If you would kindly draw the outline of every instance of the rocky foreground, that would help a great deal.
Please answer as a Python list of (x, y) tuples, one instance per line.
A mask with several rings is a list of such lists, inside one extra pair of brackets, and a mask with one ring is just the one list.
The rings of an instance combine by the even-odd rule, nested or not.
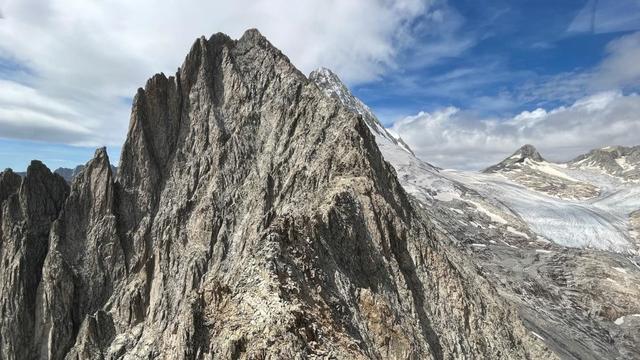
[(0, 359), (6, 359), (291, 358), (392, 359), (547, 359), (555, 357), (538, 337), (526, 329), (514, 308), (479, 271), (478, 267), (434, 225), (426, 211), (403, 190), (392, 167), (385, 162), (363, 117), (328, 95), (296, 69), (285, 56), (253, 29), (236, 41), (222, 34), (197, 40), (175, 76), (155, 75), (136, 95), (118, 174), (114, 177), (105, 149), (101, 149), (69, 185), (41, 164), (34, 161), (23, 179), (7, 170), (0, 177), (1, 226), (0, 249)]

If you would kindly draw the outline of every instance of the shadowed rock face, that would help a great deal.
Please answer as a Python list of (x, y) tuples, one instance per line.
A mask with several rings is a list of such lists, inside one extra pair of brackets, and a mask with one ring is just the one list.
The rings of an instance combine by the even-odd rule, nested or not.
[[(50, 244), (37, 290), (34, 320), (19, 328), (34, 335), (3, 354), (5, 359), (19, 358), (30, 350), (35, 358), (300, 358), (304, 357), (430, 359), (469, 358), (552, 358), (543, 345), (526, 331), (514, 313), (465, 257), (435, 230), (428, 218), (401, 188), (390, 165), (384, 161), (363, 118), (325, 94), (294, 67), (287, 58), (254, 29), (235, 42), (223, 34), (197, 40), (176, 76), (155, 75), (136, 95), (117, 178), (113, 176), (106, 153), (101, 148), (74, 181), (63, 208), (52, 206)], [(1, 301), (14, 301), (3, 292)], [(43, 219), (41, 230), (50, 232)], [(1, 340), (10, 339), (5, 331)]]
[(32, 161), (23, 179), (9, 169), (0, 174), (0, 310), (3, 314), (0, 318), (0, 359), (27, 359), (30, 355), (30, 342), (34, 335), (36, 291), (41, 278), (43, 262), (47, 253), (49, 232), (51, 224), (59, 214), (68, 190), (66, 183), (62, 178), (52, 173), (40, 162)]

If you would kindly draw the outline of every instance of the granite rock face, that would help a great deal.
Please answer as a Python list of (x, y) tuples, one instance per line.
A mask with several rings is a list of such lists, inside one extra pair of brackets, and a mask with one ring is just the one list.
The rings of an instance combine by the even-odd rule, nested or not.
[(371, 131), (376, 137), (380, 136), (409, 153), (413, 155), (413, 152), (403, 139), (396, 135), (391, 134), (388, 130), (384, 128), (373, 113), (370, 108), (359, 99), (353, 96), (350, 91), (337, 75), (327, 68), (320, 68), (309, 73), (309, 80), (313, 82), (328, 96), (336, 100), (353, 112), (360, 115)]
[[(101, 359), (178, 358), (193, 359), (334, 358), (349, 359), (554, 358), (541, 341), (526, 331), (515, 311), (456, 246), (433, 225), (426, 213), (401, 187), (391, 166), (385, 162), (363, 117), (327, 95), (302, 74), (256, 30), (249, 30), (238, 41), (221, 34), (197, 40), (175, 76), (156, 75), (136, 94), (117, 177), (111, 171), (106, 153), (102, 148), (74, 180), (68, 196), (64, 180), (53, 175), (46, 195), (28, 179), (43, 178), (27, 175), (18, 193), (3, 202), (2, 257), (15, 235), (9, 231), (20, 222), (12, 217), (18, 203), (27, 206), (20, 216), (32, 218), (28, 232), (38, 236), (41, 261), (33, 264), (35, 279), (21, 274), (17, 286), (13, 276), (3, 275), (3, 287), (29, 287), (24, 301), (3, 291), (0, 296), (22, 314), (34, 314), (30, 322), (7, 312), (0, 332), (4, 359)], [(16, 178), (3, 174), (0, 193), (15, 191)], [(46, 211), (29, 207), (30, 199), (37, 199)], [(25, 334), (19, 338), (8, 330), (13, 326)]]
[(29, 167), (24, 178), (6, 169), (0, 176), (0, 309), (2, 313), (0, 319), (0, 359), (26, 359), (30, 357), (30, 342), (34, 337), (36, 319), (34, 315), (37, 288), (42, 276), (42, 268), (48, 248), (48, 240), (51, 224), (55, 220), (62, 208), (68, 189), (64, 180), (59, 176), (51, 173), (41, 162), (33, 161)]

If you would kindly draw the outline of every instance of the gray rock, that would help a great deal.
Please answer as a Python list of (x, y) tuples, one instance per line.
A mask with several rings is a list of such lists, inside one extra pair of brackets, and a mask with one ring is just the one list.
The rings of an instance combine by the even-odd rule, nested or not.
[(327, 95), (338, 101), (353, 112), (361, 116), (371, 131), (376, 136), (382, 136), (394, 144), (399, 146), (404, 150), (412, 154), (414, 154), (410, 147), (404, 141), (401, 137), (392, 135), (388, 130), (384, 128), (373, 113), (370, 108), (357, 98), (353, 96), (351, 92), (338, 76), (329, 69), (323, 67), (313, 71), (309, 74), (309, 79), (313, 82)]
[(640, 146), (631, 147), (617, 146), (609, 146), (601, 149), (595, 149), (586, 154), (581, 155), (568, 163), (569, 167), (581, 169), (597, 169), (611, 175), (619, 177), (625, 180), (629, 180), (636, 181), (640, 180)]
[(490, 173), (514, 169), (515, 166), (522, 165), (527, 160), (534, 162), (540, 162), (545, 161), (544, 159), (533, 145), (528, 144), (524, 145), (510, 156), (497, 164), (487, 168), (482, 172)]
[[(59, 175), (63, 177), (68, 183), (71, 183), (76, 176), (81, 173), (85, 166), (86, 165), (79, 165), (72, 169), (61, 167), (54, 170), (54, 173)], [(114, 175), (117, 174), (117, 167), (111, 165), (111, 170)], [(27, 172), (19, 172), (15, 173), (21, 176), (25, 176)]]
[(524, 145), (512, 155), (501, 162), (484, 170), (483, 173), (498, 173), (517, 183), (526, 187), (551, 196), (563, 199), (580, 200), (591, 199), (600, 195), (600, 189), (589, 182), (580, 181), (559, 173), (553, 167), (558, 165), (546, 161), (533, 145)]
[[(445, 172), (438, 171), (390, 141), (386, 136), (376, 136), (376, 140), (385, 158), (394, 166), (401, 184), (421, 203), (435, 227), (444, 234), (448, 234), (479, 266), (479, 271), (498, 289), (501, 296), (518, 308), (518, 314), (529, 331), (548, 345), (553, 352), (563, 359), (640, 359), (640, 342), (638, 342), (640, 321), (640, 268), (638, 257), (604, 251), (576, 249), (557, 245), (539, 236), (505, 205), (505, 201), (477, 187), (487, 185), (487, 175), (475, 174), (462, 183)], [(508, 176), (518, 172), (523, 174), (518, 180), (526, 180), (542, 189), (542, 184), (550, 184), (547, 190), (561, 189), (562, 183), (553, 176), (554, 170), (567, 168), (545, 161), (530, 145), (514, 154), (511, 159), (522, 160), (504, 168), (499, 173)], [(360, 113), (350, 105), (358, 101), (346, 90), (334, 97), (356, 113)], [(630, 234), (637, 236), (640, 231), (640, 210), (630, 214)], [(331, 96), (333, 89), (347, 89), (344, 85), (334, 84), (329, 81), (319, 81), (318, 86)], [(618, 183), (611, 191), (622, 192), (628, 189)], [(377, 119), (372, 116), (373, 128), (383, 128)], [(546, 171), (535, 170), (536, 166)]]
[(96, 151), (95, 157), (76, 175), (62, 213), (53, 225), (50, 240), (50, 249), (44, 264), (42, 281), (38, 290), (38, 301), (36, 309), (36, 335), (34, 339), (34, 349), (39, 353), (41, 358), (63, 358), (66, 353), (74, 344), (78, 329), (85, 325), (84, 321), (95, 321), (87, 315), (92, 315), (102, 307), (112, 294), (117, 283), (126, 277), (125, 260), (117, 230), (116, 217), (114, 211), (114, 187), (113, 178), (106, 150), (103, 148)]
[[(135, 96), (129, 131), (115, 182), (103, 149), (74, 180), (63, 210), (51, 228), (50, 243), (37, 293), (34, 326), (24, 325), (24, 331), (33, 331), (31, 352), (38, 358), (136, 359), (141, 358), (334, 358), (347, 359), (554, 358), (541, 341), (527, 331), (514, 310), (447, 236), (438, 231), (427, 215), (402, 189), (391, 166), (385, 162), (364, 119), (326, 95), (256, 30), (249, 30), (238, 41), (221, 34), (198, 39), (175, 76), (155, 75)], [(22, 357), (7, 349), (7, 356)], [(14, 299), (2, 293), (2, 301)]]
[(29, 167), (23, 180), (8, 169), (0, 175), (0, 225), (0, 308), (2, 312), (0, 319), (0, 359), (27, 359), (31, 356), (30, 343), (34, 336), (36, 290), (41, 278), (43, 262), (47, 253), (49, 232), (51, 224), (59, 214), (68, 191), (68, 187), (62, 178), (52, 173), (41, 162), (33, 161)]

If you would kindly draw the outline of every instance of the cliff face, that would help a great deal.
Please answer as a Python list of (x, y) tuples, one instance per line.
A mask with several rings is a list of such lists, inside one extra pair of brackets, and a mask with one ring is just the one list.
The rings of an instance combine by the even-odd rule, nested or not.
[[(393, 169), (384, 161), (363, 118), (325, 94), (294, 67), (285, 56), (253, 29), (235, 41), (222, 34), (197, 40), (176, 76), (155, 75), (135, 96), (129, 131), (117, 176), (113, 177), (105, 151), (100, 149), (74, 181), (65, 203), (52, 201), (48, 213), (37, 212), (38, 240), (50, 240), (46, 260), (34, 263), (34, 274), (42, 273), (42, 280), (19, 276), (38, 292), (15, 308), (34, 315), (31, 324), (11, 315), (7, 316), (29, 335), (10, 349), (3, 346), (3, 358), (68, 358), (302, 358), (307, 357), (428, 359), (471, 358), (552, 358), (537, 339), (527, 333), (514, 313), (465, 257), (433, 228), (428, 218), (399, 185)], [(12, 238), (5, 233), (6, 209), (3, 213), (2, 250)], [(0, 341), (4, 344), (15, 337), (3, 330)], [(16, 299), (2, 291), (2, 302)], [(65, 195), (64, 181), (60, 181), (59, 194)], [(3, 201), (3, 210), (11, 206), (10, 200)]]
[(24, 179), (10, 170), (0, 173), (0, 309), (2, 313), (0, 319), (0, 359), (25, 359), (30, 357), (30, 341), (34, 338), (35, 320), (34, 314), (36, 299), (36, 291), (41, 278), (43, 262), (47, 254), (49, 233), (51, 224), (59, 214), (68, 190), (65, 180), (51, 172), (41, 163), (34, 160), (29, 167)]

